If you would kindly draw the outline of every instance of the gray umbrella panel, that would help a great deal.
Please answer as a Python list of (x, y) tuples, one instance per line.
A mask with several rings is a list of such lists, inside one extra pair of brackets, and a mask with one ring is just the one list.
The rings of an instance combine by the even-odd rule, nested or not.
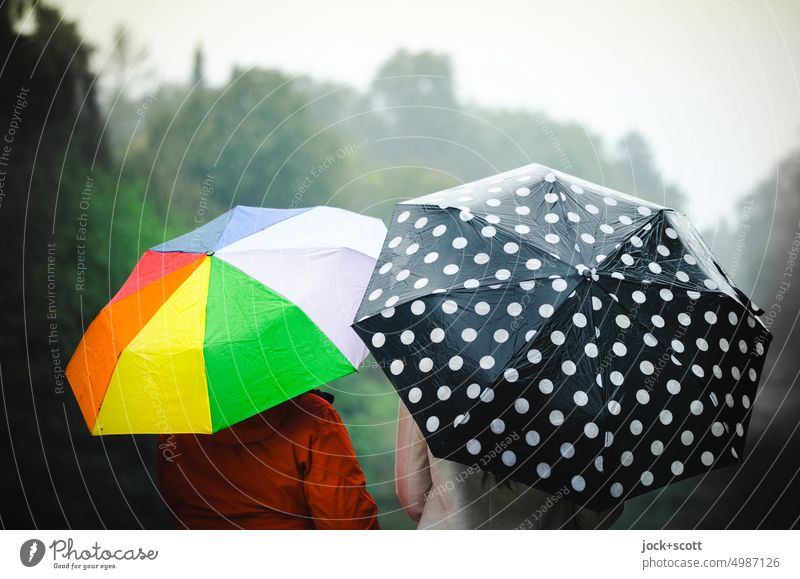
[(552, 492), (567, 485), (572, 500), (598, 510), (679, 479), (737, 462), (742, 456), (746, 427), (770, 337), (747, 298), (732, 285), (691, 225), (677, 213), (536, 165), (397, 205), (384, 247), (354, 325), (415, 417), (435, 455), (480, 467)]

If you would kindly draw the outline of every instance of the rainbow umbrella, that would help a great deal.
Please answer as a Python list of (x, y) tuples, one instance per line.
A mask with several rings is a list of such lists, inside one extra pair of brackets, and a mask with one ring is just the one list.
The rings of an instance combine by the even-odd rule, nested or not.
[(147, 251), (121, 289), (88, 328), (67, 367), (67, 375), (91, 434), (215, 432), (318, 386), (353, 372), (369, 352), (350, 326), (381, 249), (386, 229), (381, 221), (330, 207), (285, 210), (238, 206), (196, 230)]

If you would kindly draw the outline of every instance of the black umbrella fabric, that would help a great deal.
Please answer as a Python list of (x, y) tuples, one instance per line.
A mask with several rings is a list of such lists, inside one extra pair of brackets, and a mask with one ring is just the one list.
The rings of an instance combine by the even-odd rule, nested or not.
[(681, 214), (540, 165), (529, 166), (399, 204), (354, 325), (412, 413), (435, 456), (472, 465), (553, 493), (567, 485), (570, 500), (598, 511), (659, 486), (741, 461), (750, 413), (771, 336), (757, 316), (762, 313), (727, 278), (696, 231)]

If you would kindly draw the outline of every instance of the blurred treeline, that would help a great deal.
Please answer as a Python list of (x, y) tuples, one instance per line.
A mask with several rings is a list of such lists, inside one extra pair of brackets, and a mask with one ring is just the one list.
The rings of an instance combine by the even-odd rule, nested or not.
[[(535, 161), (680, 209), (686, 196), (660, 173), (644, 138), (634, 133), (612, 144), (578, 124), (555, 120), (537, 111), (496, 109), (470, 104), (457, 96), (455, 73), (446, 54), (398, 52), (382, 65), (369, 86), (362, 90), (271, 70), (234, 68), (227, 83), (213, 87), (204, 78), (204, 55), (199, 47), (184, 84), (159, 82), (146, 48), (120, 30), (113, 53), (103, 62), (100, 79), (91, 68), (92, 48), (81, 43), (80, 31), (53, 8), (20, 0), (0, 4), (0, 44), (5, 61), (0, 70), (0, 136), (15, 122), (16, 127), (7, 161), (0, 214), (2, 298), (2, 405), (8, 422), (0, 483), (0, 523), (6, 527), (164, 527), (168, 522), (153, 479), (154, 442), (151, 436), (91, 438), (61, 372), (86, 325), (119, 287), (144, 250), (215, 217), (235, 204), (281, 207), (333, 205), (386, 218), (396, 202)], [(798, 307), (797, 288), (787, 293), (774, 327), (776, 334), (769, 371), (753, 421), (751, 458), (728, 487), (735, 471), (728, 470), (631, 501), (619, 527), (792, 526), (792, 506), (798, 465), (796, 371), (792, 330)], [(712, 235), (725, 268), (736, 262), (735, 279), (770, 310), (785, 272), (787, 251), (798, 228), (800, 157), (790, 159), (747, 198), (748, 210), (739, 212), (749, 231), (739, 250), (740, 223), (729, 224)], [(389, 383), (368, 358), (361, 372), (330, 385), (381, 510), (383, 528), (411, 528), (394, 497), (393, 453), (396, 398)], [(30, 16), (34, 23), (21, 32), (20, 23)]]

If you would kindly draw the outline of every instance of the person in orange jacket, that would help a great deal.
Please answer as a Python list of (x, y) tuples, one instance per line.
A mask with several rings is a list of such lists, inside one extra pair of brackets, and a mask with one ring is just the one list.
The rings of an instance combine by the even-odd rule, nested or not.
[(308, 392), (211, 435), (177, 434), (159, 436), (157, 471), (160, 490), (176, 527), (194, 529), (378, 529), (377, 506), (366, 488), (364, 475), (358, 463), (351, 441), (339, 415), (322, 393)]

